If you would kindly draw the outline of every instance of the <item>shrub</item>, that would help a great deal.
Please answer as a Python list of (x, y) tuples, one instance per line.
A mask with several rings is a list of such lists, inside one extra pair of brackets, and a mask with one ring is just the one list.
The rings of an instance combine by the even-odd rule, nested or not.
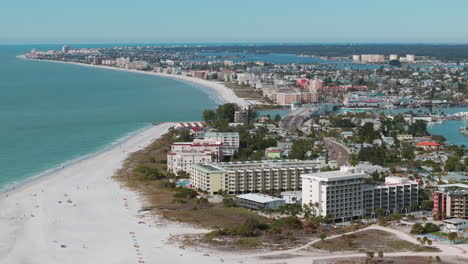
[(183, 187), (179, 187), (178, 186), (177, 191), (173, 196), (175, 198), (187, 199), (196, 197), (198, 193), (195, 191), (191, 189), (181, 188)]
[(133, 171), (139, 173), (136, 178), (138, 180), (159, 180), (165, 178), (166, 176), (165, 172), (162, 171), (156, 168), (141, 166), (142, 167), (138, 167)]
[(295, 229), (301, 229), (303, 228), (302, 223), (298, 217), (294, 216), (287, 216), (289, 217), (280, 218), (274, 221), (271, 225), (272, 228), (276, 228)]
[(257, 247), (261, 245), (260, 241), (256, 238), (252, 238), (250, 237), (248, 238), (244, 237), (242, 238), (241, 238), (236, 241), (235, 240), (235, 244), (239, 246), (248, 247), (252, 248)]
[(227, 198), (223, 198), (223, 205), (226, 207), (236, 207), (237, 205), (234, 199), (233, 198), (229, 198), (225, 197)]

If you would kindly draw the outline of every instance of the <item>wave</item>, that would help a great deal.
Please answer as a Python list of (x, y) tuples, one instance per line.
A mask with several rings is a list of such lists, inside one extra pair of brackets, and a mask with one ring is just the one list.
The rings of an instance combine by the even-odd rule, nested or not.
[(45, 170), (25, 179), (8, 183), (0, 187), (0, 194), (2, 194), (15, 190), (45, 177), (76, 164), (83, 161), (97, 156), (101, 154), (119, 146), (126, 142), (135, 136), (148, 129), (153, 125), (149, 123), (144, 123), (142, 128), (128, 133), (121, 137), (102, 147), (98, 150), (94, 152), (68, 160), (54, 167)]

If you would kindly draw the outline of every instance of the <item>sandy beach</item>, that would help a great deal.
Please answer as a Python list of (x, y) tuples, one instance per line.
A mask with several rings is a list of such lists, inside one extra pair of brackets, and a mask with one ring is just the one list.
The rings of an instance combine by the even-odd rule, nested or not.
[[(95, 65), (80, 63), (62, 61), (48, 60), (37, 60), (38, 61), (42, 61), (58, 63), (63, 63), (77, 65), (87, 67), (95, 68), (121, 71), (134, 73), (151, 75), (156, 76), (163, 77), (190, 83), (194, 85), (200, 86), (204, 88), (208, 88), (212, 92), (224, 103), (235, 103), (243, 107), (258, 103), (255, 101), (251, 101), (238, 97), (233, 91), (233, 90), (226, 87), (223, 82), (217, 81), (211, 81), (189, 76), (166, 74), (162, 73), (158, 73), (150, 71), (143, 71), (128, 69), (99, 65)], [(35, 60), (35, 59), (26, 58), (24, 55), (21, 55), (17, 58), (31, 60)]]
[(208, 258), (200, 251), (189, 254), (175, 246), (166, 245), (167, 239), (172, 235), (186, 233), (196, 233), (205, 231), (186, 226), (166, 223), (162, 226), (156, 226), (158, 220), (138, 214), (141, 204), (137, 194), (121, 188), (119, 183), (111, 179), (115, 171), (120, 168), (127, 155), (144, 147), (166, 132), (174, 123), (164, 123), (149, 128), (131, 138), (127, 141), (107, 151), (90, 158), (71, 165), (42, 178), (27, 184), (15, 190), (1, 195), (0, 202), (0, 263), (10, 264), (49, 263), (139, 263), (139, 259), (148, 263), (187, 263), (197, 259), (206, 262)]
[[(142, 206), (142, 201), (138, 194), (121, 187), (112, 177), (129, 154), (142, 149), (168, 131), (176, 123), (163, 123), (145, 129), (119, 144), (104, 152), (72, 164), (22, 186), (14, 190), (0, 195), (0, 264), (95, 264), (159, 263), (164, 264), (201, 263), (205, 264), (224, 263), (274, 263), (305, 264), (313, 261), (341, 257), (341, 258), (362, 257), (363, 253), (340, 253), (330, 254), (326, 252), (304, 251), (311, 248), (309, 244), (291, 250), (254, 252), (221, 252), (201, 247), (193, 248), (183, 248), (179, 245), (167, 243), (170, 238), (175, 235), (204, 233), (208, 231), (187, 224), (170, 222), (139, 212)], [(224, 85), (189, 77), (169, 75), (169, 77), (196, 83), (222, 93)], [(466, 253), (467, 248), (461, 249), (445, 246), (439, 255), (448, 257)], [(431, 252), (388, 253), (387, 255), (396, 257), (408, 255), (429, 256)], [(226, 93), (222, 99), (237, 102), (233, 94)], [(144, 74), (162, 75), (161, 74), (131, 71)], [(415, 238), (404, 238), (411, 241)], [(78, 65), (96, 67), (83, 64)]]

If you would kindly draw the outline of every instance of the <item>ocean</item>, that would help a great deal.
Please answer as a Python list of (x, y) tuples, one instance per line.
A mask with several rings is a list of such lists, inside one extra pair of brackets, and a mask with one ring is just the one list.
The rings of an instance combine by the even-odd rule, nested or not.
[(161, 77), (67, 64), (39, 61), (24, 60), (16, 57), (29, 51), (33, 48), (46, 49), (56, 49), (60, 46), (34, 46), (0, 46), (0, 192), (18, 184), (82, 158), (102, 151), (155, 122), (201, 120), (201, 114), (204, 109), (216, 107), (220, 102), (209, 90), (195, 85)]

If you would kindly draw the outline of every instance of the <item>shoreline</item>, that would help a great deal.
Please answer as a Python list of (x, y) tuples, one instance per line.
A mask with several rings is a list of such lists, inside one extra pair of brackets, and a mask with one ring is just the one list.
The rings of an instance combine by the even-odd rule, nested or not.
[[(32, 184), (34, 184), (38, 181), (40, 181), (44, 178), (46, 178), (55, 173), (74, 165), (75, 164), (97, 156), (103, 153), (111, 150), (118, 147), (123, 144), (132, 139), (132, 137), (136, 136), (146, 130), (151, 129), (152, 125), (149, 124), (137, 130), (130, 132), (124, 136), (121, 137), (104, 146), (100, 149), (94, 152), (71, 159), (63, 162), (59, 165), (34, 174), (31, 176), (18, 182), (13, 183), (9, 183), (0, 188), (0, 195), (6, 195), (12, 192), (19, 191), (23, 188), (25, 188)], [(164, 124), (165, 123), (161, 123), (157, 125)], [(2, 198), (0, 196), (0, 201)]]
[(115, 70), (125, 72), (143, 74), (168, 78), (178, 81), (187, 83), (198, 86), (202, 88), (205, 88), (212, 92), (218, 99), (224, 103), (235, 103), (242, 107), (246, 107), (250, 105), (257, 104), (257, 101), (249, 101), (245, 99), (239, 97), (235, 94), (233, 90), (225, 86), (223, 82), (217, 81), (212, 81), (189, 76), (179, 75), (175, 75), (162, 73), (158, 73), (150, 71), (144, 71), (121, 68), (109, 66), (100, 65), (96, 65), (74, 62), (65, 61), (49, 60), (36, 59), (28, 58), (24, 55), (18, 55), (17, 58), (27, 60), (50, 62), (61, 63), (81, 66), (99, 69), (104, 69)]
[[(205, 232), (205, 230), (172, 223), (168, 223), (161, 227), (161, 221), (150, 215), (138, 212), (143, 203), (138, 193), (124, 188), (112, 178), (129, 154), (144, 148), (168, 131), (176, 123), (161, 123), (161, 124), (147, 128), (108, 150), (65, 167), (2, 195), (0, 201), (0, 263), (134, 263), (141, 259), (146, 262), (164, 259), (163, 263), (175, 263), (171, 260), (180, 254), (180, 249), (165, 243), (173, 235)], [(207, 259), (199, 252), (192, 252), (189, 258)], [(182, 263), (187, 263), (187, 258), (179, 258)], [(154, 244), (158, 244), (159, 250), (155, 249)]]

